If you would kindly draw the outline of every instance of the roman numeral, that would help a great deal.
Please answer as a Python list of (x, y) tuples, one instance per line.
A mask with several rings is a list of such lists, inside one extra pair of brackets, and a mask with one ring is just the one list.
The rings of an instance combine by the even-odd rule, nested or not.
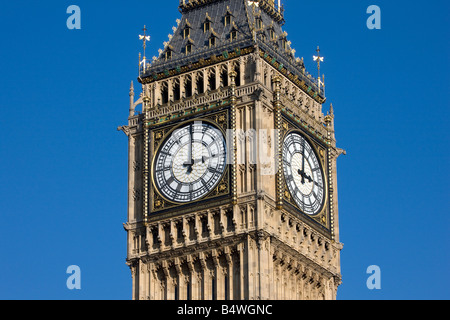
[(218, 169), (212, 167), (208, 167), (208, 171), (214, 174), (221, 174), (221, 172), (217, 170)]
[(169, 177), (166, 182), (168, 186), (169, 185), (174, 181), (174, 178), (173, 177)]
[(166, 155), (167, 156), (171, 156), (172, 154), (166, 151), (162, 150), (161, 149), (160, 153)]

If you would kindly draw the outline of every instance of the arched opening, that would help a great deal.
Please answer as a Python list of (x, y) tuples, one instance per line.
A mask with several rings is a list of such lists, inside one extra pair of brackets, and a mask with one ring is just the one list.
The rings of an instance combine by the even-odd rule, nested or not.
[(184, 86), (185, 96), (187, 97), (191, 97), (192, 95), (192, 78), (189, 76), (187, 76), (185, 80)]
[(228, 71), (225, 69), (223, 69), (220, 76), (221, 82), (222, 87), (227, 87), (229, 85), (228, 82)]
[(235, 82), (236, 86), (241, 86), (241, 76), (240, 69), (238, 65), (237, 64), (234, 68), (234, 72), (235, 70), (237, 77), (236, 75), (236, 79)]
[(216, 88), (216, 76), (215, 71), (216, 70), (212, 69), (209, 74), (208, 79), (208, 85), (210, 90), (215, 90)]
[(198, 94), (200, 94), (204, 93), (204, 85), (203, 74), (201, 73), (199, 73), (197, 77), (196, 86)]
[(163, 82), (161, 86), (161, 103), (163, 104), (167, 104), (169, 100), (169, 95), (168, 84), (167, 82)]
[(173, 97), (174, 101), (177, 101), (181, 99), (181, 92), (180, 83), (177, 79), (173, 84)]

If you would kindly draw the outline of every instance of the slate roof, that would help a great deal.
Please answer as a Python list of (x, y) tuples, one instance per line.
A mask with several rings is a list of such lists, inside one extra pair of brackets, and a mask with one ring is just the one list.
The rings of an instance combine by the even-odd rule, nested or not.
[[(186, 6), (180, 5), (182, 16), (176, 30), (160, 55), (141, 75), (143, 79), (162, 72), (184, 66), (209, 58), (213, 55), (220, 55), (224, 53), (233, 51), (237, 48), (241, 49), (251, 47), (257, 44), (263, 51), (268, 53), (293, 74), (297, 75), (317, 92), (316, 82), (305, 75), (303, 61), (299, 61), (294, 56), (289, 45), (285, 43), (286, 49), (283, 45), (283, 41), (288, 41), (286, 34), (281, 28), (284, 23), (283, 10), (279, 11), (271, 5), (271, 0), (259, 0), (260, 7), (255, 9), (255, 16), (252, 6), (248, 6), (248, 0), (200, 0)], [(211, 27), (209, 31), (204, 32), (204, 24), (207, 19), (211, 21)], [(225, 25), (225, 15), (232, 13), (231, 24)], [(231, 41), (231, 30), (238, 30), (236, 39)], [(216, 44), (210, 48), (209, 40), (213, 35), (216, 39)], [(184, 38), (184, 31), (186, 27), (190, 27), (189, 37)], [(190, 53), (186, 53), (186, 46), (189, 42), (193, 46)], [(257, 19), (261, 19), (263, 28), (258, 29)], [(170, 49), (172, 58), (166, 60), (166, 53)], [(253, 26), (255, 26), (256, 36), (252, 35)], [(271, 35), (273, 31), (273, 41)]]

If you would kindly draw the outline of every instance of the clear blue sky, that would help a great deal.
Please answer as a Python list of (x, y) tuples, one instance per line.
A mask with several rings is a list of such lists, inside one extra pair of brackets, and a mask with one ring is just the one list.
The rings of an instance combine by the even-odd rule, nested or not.
[[(126, 264), (126, 234), (122, 226), (126, 219), (127, 189), (127, 138), (115, 129), (127, 121), (129, 83), (137, 77), (138, 52), (143, 49), (137, 37), (145, 23), (152, 38), (147, 56), (155, 55), (179, 17), (178, 0), (160, 1), (129, 0), (125, 1), (76, 0), (32, 1), (2, 1), (0, 8), (0, 248), (0, 299), (131, 299), (131, 275)], [(286, 32), (299, 57), (303, 56), (309, 71), (315, 75), (316, 69), (312, 57), (318, 44), (326, 58), (321, 70), (326, 74), (328, 106), (332, 102), (335, 110), (338, 145), (348, 151), (338, 162), (338, 181), (341, 241), (345, 244), (341, 255), (343, 283), (338, 292), (338, 299), (450, 299), (449, 225), (449, 88), (449, 1), (325, 0), (319, 1), (285, 0)], [(381, 269), (381, 290), (369, 291), (366, 286), (366, 268), (377, 264)], [(381, 8), (382, 30), (368, 30), (366, 8), (373, 3)], [(73, 264), (81, 267), (81, 290), (66, 289), (66, 268)], [(68, 30), (66, 8), (74, 3), (81, 8), (81, 30)]]

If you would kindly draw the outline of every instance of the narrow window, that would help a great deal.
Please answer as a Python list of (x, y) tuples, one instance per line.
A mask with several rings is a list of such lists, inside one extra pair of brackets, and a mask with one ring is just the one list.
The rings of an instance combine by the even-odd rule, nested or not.
[(235, 68), (236, 75), (237, 74), (235, 82), (236, 86), (241, 86), (241, 82), (240, 80), (241, 76), (240, 73), (240, 69), (237, 65)]
[(179, 300), (178, 285), (179, 284), (176, 284), (174, 290), (174, 296), (175, 294), (174, 300)]
[(215, 90), (216, 88), (216, 78), (215, 73), (211, 73), (209, 76), (208, 83), (209, 81), (209, 86), (210, 90)]
[(204, 87), (203, 78), (200, 74), (200, 77), (199, 75), (196, 82), (197, 92), (199, 94), (205, 93), (204, 92)]
[(221, 82), (223, 87), (227, 87), (228, 85), (228, 74), (227, 70), (223, 70), (221, 74)]
[[(181, 92), (180, 83), (178, 82), (176, 82), (173, 87), (173, 95), (174, 101), (177, 101), (181, 99)], [(182, 230), (181, 229), (179, 226), (178, 229), (178, 230)], [(181, 231), (177, 231), (179, 232)]]
[(224, 297), (225, 295), (225, 300), (229, 300), (228, 294), (229, 296), (228, 281), (228, 275), (225, 275), (224, 284), (225, 293)]
[(258, 29), (262, 29), (263, 25), (262, 20), (261, 18), (257, 18), (256, 23), (257, 30)]
[(210, 22), (211, 21), (206, 21), (204, 24), (204, 31), (205, 33), (209, 31), (211, 27)]
[(231, 42), (232, 41), (233, 41), (237, 39), (237, 31), (235, 30), (233, 30), (230, 35)]
[(275, 40), (275, 33), (273, 29), (270, 29), (269, 31), (269, 35), (271, 40)]
[[(183, 228), (181, 223), (177, 225), (177, 238), (178, 240), (182, 240), (183, 238)], [(175, 99), (178, 100), (180, 99)]]
[(225, 15), (225, 26), (231, 25), (231, 15), (227, 15), (226, 17)]
[(168, 103), (169, 99), (169, 92), (167, 83), (165, 83), (162, 85), (161, 94), (162, 100), (162, 104), (164, 104)]
[(286, 38), (283, 38), (282, 41), (282, 47), (284, 50), (285, 51), (288, 49), (287, 42)]
[(185, 85), (185, 91), (186, 97), (191, 97), (192, 95), (192, 80), (189, 76), (186, 80)]
[(216, 300), (217, 299), (216, 290), (216, 279), (214, 278), (212, 278), (212, 300)]
[(189, 37), (190, 35), (190, 28), (186, 27), (184, 30), (183, 34), (183, 38), (185, 39)]
[(186, 288), (186, 294), (187, 300), (191, 300), (191, 286), (190, 282), (188, 282)]
[(215, 37), (211, 37), (209, 40), (209, 45), (210, 47), (214, 47), (216, 44), (216, 39)]

